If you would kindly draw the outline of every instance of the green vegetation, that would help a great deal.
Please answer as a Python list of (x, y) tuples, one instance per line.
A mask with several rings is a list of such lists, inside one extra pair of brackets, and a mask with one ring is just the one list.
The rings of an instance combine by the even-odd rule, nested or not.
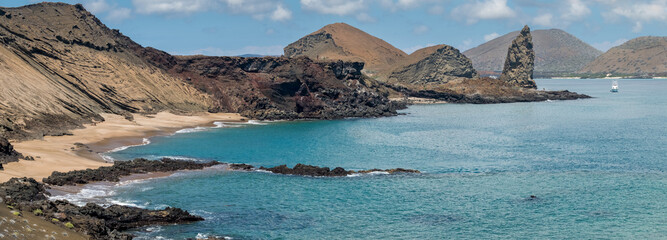
[(74, 226), (71, 222), (67, 222), (66, 224), (65, 222), (65, 227), (69, 228), (70, 229), (74, 228)]
[(44, 212), (40, 209), (35, 209), (33, 212), (33, 214), (37, 216), (41, 216), (43, 213)]
[(20, 216), (22, 214), (20, 212), (16, 211), (12, 211), (12, 214), (16, 216)]
[(54, 223), (57, 223), (61, 221), (57, 220), (59, 219), (53, 218), (50, 220)]

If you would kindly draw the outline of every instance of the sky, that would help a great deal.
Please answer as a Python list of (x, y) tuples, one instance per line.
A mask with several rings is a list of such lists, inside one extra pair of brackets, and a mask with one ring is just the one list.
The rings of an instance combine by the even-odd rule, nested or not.
[[(540, 1), (518, 0), (117, 0), (60, 0), (67, 3), (80, 3), (110, 28), (117, 29), (143, 46), (151, 46), (173, 54), (186, 55), (198, 54), (219, 56), (248, 54), (281, 55), (285, 46), (331, 23), (344, 22), (382, 39), (407, 53), (435, 44), (447, 44), (464, 51), (507, 33), (519, 30), (526, 24), (533, 30), (557, 28), (564, 30), (603, 51), (638, 36), (667, 36), (667, 0), (544, 0)], [(40, 2), (33, 0), (0, 0), (0, 6), (13, 7)]]

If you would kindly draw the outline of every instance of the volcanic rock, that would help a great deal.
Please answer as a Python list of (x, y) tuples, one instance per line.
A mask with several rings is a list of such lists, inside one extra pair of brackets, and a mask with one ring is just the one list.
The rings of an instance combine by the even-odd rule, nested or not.
[(364, 76), (361, 72), (364, 64), (360, 62), (333, 61), (329, 62), (316, 62), (306, 57), (297, 57), (293, 58), (279, 57), (246, 58), (236, 57), (174, 56), (155, 49), (145, 48), (137, 53), (172, 74), (185, 79), (198, 89), (212, 95), (215, 100), (214, 107), (215, 111), (237, 112), (249, 118), (262, 119), (292, 119), (303, 118), (332, 119), (350, 117), (375, 117), (396, 115), (396, 110), (405, 107), (401, 103), (389, 102), (387, 90), (374, 80)]
[(181, 209), (168, 207), (161, 210), (150, 210), (118, 205), (112, 205), (106, 208), (90, 203), (80, 207), (63, 200), (51, 201), (46, 198), (48, 194), (44, 185), (31, 178), (13, 178), (6, 182), (0, 184), (0, 198), (15, 209), (23, 211), (32, 212), (39, 209), (42, 217), (48, 220), (57, 219), (54, 224), (68, 223), (72, 224), (74, 230), (84, 233), (94, 239), (132, 239), (131, 235), (118, 232), (127, 229), (151, 225), (186, 223), (204, 220), (200, 217), (192, 215)]
[(67, 185), (84, 184), (99, 181), (119, 182), (121, 177), (127, 176), (134, 174), (156, 172), (168, 172), (182, 170), (195, 170), (222, 164), (216, 161), (204, 163), (200, 163), (192, 161), (173, 160), (166, 158), (159, 160), (136, 159), (129, 161), (115, 161), (113, 166), (106, 167), (102, 167), (95, 169), (78, 170), (65, 173), (54, 171), (51, 176), (43, 179), (43, 183), (59, 186)]
[(530, 33), (530, 28), (526, 25), (521, 31), (519, 35), (512, 43), (508, 50), (507, 56), (500, 80), (511, 83), (524, 88), (535, 88), (537, 87), (533, 79), (533, 72), (535, 55), (533, 50), (532, 37)]
[(458, 49), (447, 45), (438, 45), (418, 50), (408, 56), (408, 57), (392, 70), (388, 77), (388, 82), (393, 82), (415, 84), (429, 84), (433, 83), (438, 84), (449, 82), (451, 80), (462, 78), (474, 78), (479, 76), (473, 67), (471, 61), (467, 57), (460, 53)]
[(0, 169), (2, 169), (2, 163), (6, 163), (11, 162), (18, 161), (19, 158), (24, 157), (19, 153), (15, 151), (11, 143), (6, 139), (2, 137), (0, 137)]

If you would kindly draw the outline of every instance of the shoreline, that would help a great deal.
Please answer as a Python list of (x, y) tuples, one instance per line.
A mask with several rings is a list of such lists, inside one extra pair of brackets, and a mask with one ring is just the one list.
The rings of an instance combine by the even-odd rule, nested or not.
[(207, 113), (199, 115), (187, 116), (177, 115), (166, 112), (161, 112), (153, 115), (146, 115), (134, 114), (134, 120), (130, 121), (119, 115), (109, 114), (101, 114), (106, 121), (83, 125), (84, 128), (71, 130), (72, 135), (58, 136), (46, 136), (40, 140), (32, 140), (12, 143), (15, 149), (26, 157), (31, 156), (35, 160), (24, 160), (3, 164), (4, 168), (0, 175), (0, 182), (5, 182), (14, 177), (29, 177), (41, 182), (43, 178), (50, 176), (53, 171), (66, 172), (76, 170), (93, 169), (105, 166), (109, 166), (113, 164), (104, 160), (101, 154), (120, 147), (131, 146), (143, 144), (145, 138), (168, 135), (172, 134), (182, 129), (194, 127), (213, 127), (215, 122), (243, 122), (248, 119), (236, 113)]

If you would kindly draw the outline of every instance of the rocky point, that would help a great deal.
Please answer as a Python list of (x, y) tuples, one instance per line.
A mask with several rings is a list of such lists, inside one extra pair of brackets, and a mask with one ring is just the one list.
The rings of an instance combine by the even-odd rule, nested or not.
[(537, 86), (533, 78), (533, 74), (535, 55), (533, 48), (532, 37), (530, 33), (530, 29), (526, 24), (519, 34), (513, 41), (510, 47), (509, 47), (502, 74), (501, 73), (500, 80), (511, 83), (524, 88), (531, 88), (535, 89)]

